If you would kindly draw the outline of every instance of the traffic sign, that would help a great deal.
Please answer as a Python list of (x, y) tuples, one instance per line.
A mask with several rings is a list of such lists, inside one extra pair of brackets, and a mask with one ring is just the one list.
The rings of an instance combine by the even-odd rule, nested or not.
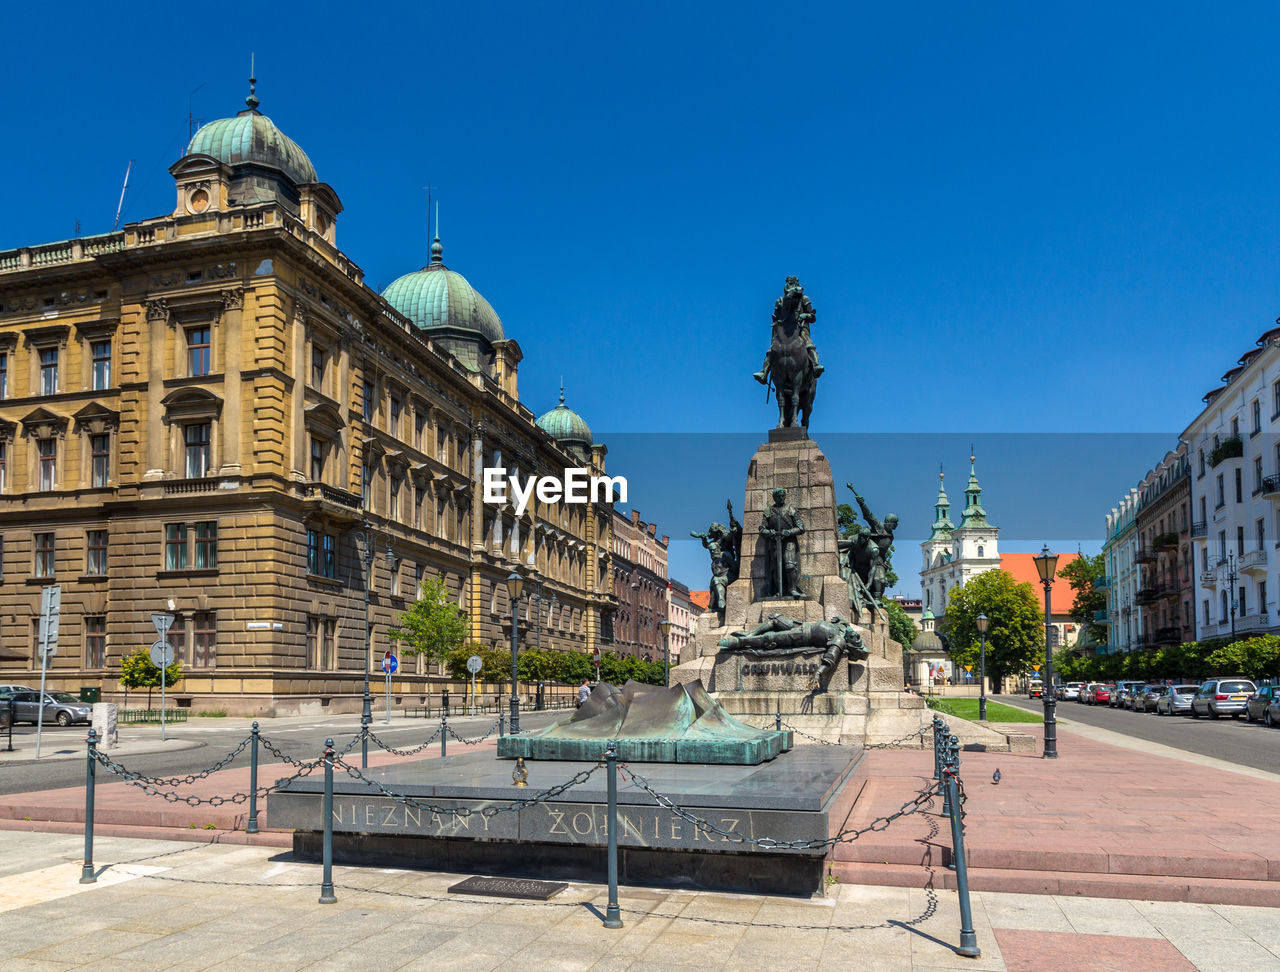
[(971, 665), (965, 665), (963, 669), (967, 672), (972, 672), (972, 667), (974, 667), (970, 664)]
[(1037, 664), (1033, 664), (1033, 670), (1038, 673), (1041, 669), (1041, 665)]
[(165, 638), (176, 617), (172, 614), (166, 613), (153, 613), (150, 617), (162, 642)]
[(164, 640), (156, 641), (151, 647), (150, 652), (150, 657), (153, 664), (158, 668), (164, 669), (172, 665), (174, 660), (174, 650), (172, 645)]
[(389, 651), (384, 654), (382, 661), (382, 670), (389, 675), (395, 673), (398, 668), (398, 659)]
[(61, 585), (52, 585), (42, 588), (42, 601), (40, 627), (40, 650), (45, 654), (51, 656), (56, 654), (56, 644), (58, 639), (60, 610)]
[(473, 675), (479, 673), (483, 666), (483, 661), (481, 657), (477, 655), (473, 655), (468, 658), (466, 665), (468, 671)]

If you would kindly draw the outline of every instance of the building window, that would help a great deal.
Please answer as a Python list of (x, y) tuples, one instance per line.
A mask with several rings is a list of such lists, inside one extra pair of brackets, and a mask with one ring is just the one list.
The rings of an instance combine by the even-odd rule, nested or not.
[(362, 505), (363, 509), (372, 509), (372, 496), (374, 473), (374, 466), (365, 463), (362, 467), (361, 495)]
[(38, 440), (39, 464), (39, 482), (41, 491), (51, 491), (56, 487), (57, 442), (52, 438)]
[(1217, 489), (1215, 509), (1223, 507), (1225, 504), (1224, 479), (1223, 474), (1218, 474), (1216, 478), (1216, 485)]
[(389, 586), (391, 596), (399, 597), (401, 593), (400, 577), (401, 559), (397, 557), (391, 557), (388, 562), (389, 570)]
[(88, 669), (102, 669), (106, 667), (106, 620), (104, 616), (84, 616), (84, 666)]
[(1272, 419), (1280, 417), (1280, 378), (1273, 383), (1273, 412)]
[(0, 399), (8, 397), (7, 392), (8, 362), (9, 360), (7, 352), (0, 351)]
[(186, 332), (187, 342), (188, 376), (202, 376), (210, 374), (210, 336), (211, 332), (209, 327), (188, 328)]
[(1261, 411), (1260, 402), (1255, 399), (1251, 405), (1252, 429), (1252, 434), (1257, 434), (1261, 429)]
[(1211, 623), (1211, 618), (1209, 612), (1209, 603), (1208, 599), (1202, 599), (1202, 623), (1207, 625)]
[(337, 669), (336, 658), (336, 619), (308, 616), (307, 621), (307, 667), (314, 670), (333, 670)]
[(7, 443), (0, 440), (0, 493), (6, 492), (7, 468)]
[(427, 443), (424, 440), (424, 433), (426, 425), (426, 417), (424, 411), (416, 410), (415, 416), (414, 446), (425, 451)]
[(390, 399), (389, 411), (388, 432), (393, 436), (398, 438), (400, 435), (400, 429), (402, 406), (402, 402), (396, 396)]
[(170, 571), (187, 569), (188, 546), (187, 541), (187, 525), (182, 523), (166, 524), (165, 557), (165, 569)]
[(200, 521), (195, 524), (195, 569), (217, 569), (217, 521)]
[(442, 428), (437, 430), (437, 460), (442, 463), (447, 464), (448, 460), (448, 439), (445, 430)]
[(374, 421), (375, 407), (375, 388), (373, 382), (365, 380), (362, 387), (362, 414), (365, 421), (370, 422)]
[(111, 341), (97, 341), (91, 343), (92, 371), (92, 390), (104, 390), (109, 388), (111, 383)]
[(1238, 417), (1233, 417), (1230, 424), (1231, 430), (1231, 438), (1239, 438), (1239, 421)]
[(313, 344), (311, 358), (311, 385), (318, 390), (323, 390), (327, 354), (325, 349)]
[(984, 548), (981, 544), (977, 548), (977, 558), (984, 558)]
[(184, 427), (185, 453), (185, 478), (203, 478), (209, 474), (211, 463), (211, 425), (207, 423), (191, 424)]
[(422, 529), (423, 525), (422, 521), (425, 495), (425, 489), (421, 487), (415, 487), (414, 493), (415, 497), (414, 502), (413, 527), (416, 529)]
[(91, 436), (90, 440), (91, 462), (91, 486), (96, 487), (103, 487), (108, 486), (110, 466), (110, 435), (102, 434)]
[(1254, 458), (1254, 478), (1253, 493), (1256, 494), (1261, 492), (1263, 484), (1263, 464), (1261, 456)]
[(40, 369), (40, 387), (42, 395), (55, 395), (58, 387), (58, 360), (59, 352), (57, 348), (44, 348), (39, 351)]
[(51, 532), (34, 534), (34, 576), (41, 577), (53, 577), (55, 573), (55, 534)]
[(390, 481), (389, 516), (392, 520), (399, 520), (400, 516), (400, 498), (402, 479), (398, 477), (393, 477)]
[(1247, 589), (1243, 584), (1239, 588), (1239, 596), (1237, 612), (1240, 616), (1244, 616), (1248, 614), (1246, 595), (1247, 595)]
[(315, 482), (322, 482), (324, 477), (324, 441), (315, 437), (310, 438), (310, 472), (311, 480)]
[(1218, 535), (1219, 547), (1219, 552), (1218, 563), (1221, 564), (1225, 563), (1227, 558), (1226, 539), (1225, 531), (1219, 531)]
[(216, 666), (216, 617), (215, 612), (198, 612), (193, 615), (193, 641), (192, 666), (198, 668), (212, 668)]
[(322, 666), (321, 661), (320, 641), (321, 635), (321, 619), (313, 616), (307, 616), (306, 647), (307, 656), (306, 665), (308, 669), (321, 670)]
[(330, 534), (322, 534), (318, 531), (308, 529), (307, 537), (308, 572), (314, 575), (332, 579), (336, 577), (336, 544), (334, 536)]
[(1257, 585), (1258, 601), (1258, 609), (1260, 613), (1265, 613), (1267, 609), (1267, 601), (1266, 597), (1267, 589), (1265, 580), (1260, 580)]
[(1256, 535), (1257, 549), (1260, 551), (1264, 549), (1265, 539), (1265, 519), (1259, 518), (1256, 522)]
[(1236, 549), (1237, 558), (1244, 555), (1244, 526), (1237, 526)]
[(1234, 471), (1235, 503), (1241, 503), (1243, 499), (1242, 486), (1242, 470), (1237, 467)]
[(92, 530), (87, 532), (86, 561), (86, 575), (101, 576), (107, 574), (108, 530)]

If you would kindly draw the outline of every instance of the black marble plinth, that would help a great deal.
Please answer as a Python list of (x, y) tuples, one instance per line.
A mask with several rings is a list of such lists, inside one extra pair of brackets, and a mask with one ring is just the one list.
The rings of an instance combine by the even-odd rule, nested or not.
[(768, 439), (769, 443), (784, 442), (802, 441), (808, 439), (807, 429), (801, 426), (795, 426), (791, 427), (777, 427), (769, 430)]
[[(545, 802), (489, 816), (458, 817), (388, 796), (349, 776), (335, 779), (332, 823), (335, 859), (347, 864), (393, 865), (535, 877), (603, 881), (604, 855), (608, 839), (606, 771), (600, 768), (585, 782)], [(723, 831), (755, 839), (806, 840), (826, 838), (830, 830), (829, 811), (862, 756), (861, 747), (800, 747), (759, 766), (668, 764), (630, 764), (657, 792)], [(621, 879), (628, 883), (794, 894), (821, 891), (823, 850), (762, 848), (700, 829), (654, 800), (623, 771), (619, 773), (618, 845)], [(596, 764), (588, 763), (529, 761), (529, 787), (512, 787), (510, 761), (496, 759), (492, 753), (476, 753), (367, 770), (366, 775), (392, 792), (440, 807), (495, 807), (526, 799)], [(321, 847), (323, 781), (306, 778), (293, 780), (267, 799), (271, 827), (294, 830), (294, 851), (307, 859), (318, 859)]]

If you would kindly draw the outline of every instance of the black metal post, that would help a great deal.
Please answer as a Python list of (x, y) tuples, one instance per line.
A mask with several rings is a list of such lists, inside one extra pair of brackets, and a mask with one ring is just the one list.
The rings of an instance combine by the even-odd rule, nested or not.
[(1052, 578), (1043, 582), (1045, 593), (1046, 678), (1042, 684), (1044, 715), (1044, 758), (1058, 758), (1056, 735), (1056, 702), (1053, 691), (1053, 671), (1051, 625), (1051, 596)]
[(518, 687), (518, 660), (517, 656), (518, 648), (517, 634), (518, 618), (518, 598), (512, 598), (512, 623), (511, 644), (512, 666), (512, 690), (510, 702), (511, 719), (510, 717), (511, 734), (516, 734), (520, 733)]
[(1235, 641), (1236, 591), (1236, 584), (1238, 577), (1234, 561), (1234, 553), (1230, 553), (1227, 576), (1230, 617), (1230, 632), (1231, 642)]
[(664, 686), (669, 687), (670, 685), (669, 672), (670, 668), (669, 663), (669, 628), (663, 632), (664, 642)]
[(447, 722), (447, 717), (442, 713), (440, 730), (441, 740), (441, 756), (445, 758), (446, 754)]
[(951, 821), (953, 866), (955, 871), (961, 919), (960, 944), (954, 951), (961, 956), (973, 958), (979, 957), (981, 953), (973, 926), (963, 838), (963, 825), (958, 786), (958, 740), (952, 736), (953, 747), (950, 760), (944, 770), (944, 791), (954, 811), (950, 814)]
[(940, 717), (935, 714), (932, 725), (933, 733), (935, 763), (934, 772), (934, 779), (938, 781), (942, 779), (942, 759), (941, 752), (942, 742), (944, 737), (945, 727)]
[(981, 633), (980, 662), (980, 686), (979, 709), (979, 721), (984, 722), (987, 720), (987, 711), (985, 661), (985, 650), (986, 632), (984, 629)]
[[(943, 761), (945, 767), (949, 767), (957, 780), (960, 770), (959, 743), (958, 737), (954, 735), (946, 735), (944, 743)], [(951, 817), (962, 817), (962, 808), (951, 791), (945, 791), (950, 795), (946, 798), (950, 804), (948, 812)], [(947, 869), (956, 870), (954, 857)], [(944, 767), (944, 778), (946, 772)]]
[(607, 861), (608, 867), (608, 902), (603, 925), (607, 928), (623, 928), (618, 900), (617, 879), (617, 757), (615, 745), (612, 740), (605, 755), (607, 766), (607, 779), (608, 815), (607, 819), (608, 837)]
[(248, 834), (259, 834), (257, 802), (257, 788), (259, 752), (258, 748), (260, 731), (258, 722), (254, 721), (251, 726), (251, 735), (252, 739), (250, 763), (250, 781), (249, 814), (246, 830)]
[(780, 731), (782, 727), (780, 708), (780, 701), (778, 707), (775, 713), (775, 729)]
[(498, 727), (499, 737), (501, 738), (505, 736), (505, 713), (499, 712), (498, 721)]
[(84, 884), (96, 883), (96, 876), (93, 863), (93, 837), (95, 784), (97, 755), (96, 746), (98, 738), (96, 730), (92, 728), (88, 732), (87, 743), (86, 794), (85, 813), (85, 845), (82, 872), (79, 883)]
[[(939, 744), (939, 780), (944, 780), (946, 772), (950, 734), (949, 725), (944, 724), (942, 728), (942, 736)], [(948, 790), (943, 786), (943, 804), (941, 813), (945, 814), (951, 814), (951, 805)]]
[(324, 821), (322, 862), (323, 873), (321, 893), (318, 903), (335, 903), (336, 899), (332, 877), (332, 844), (333, 778), (334, 758), (333, 741), (330, 737), (325, 742), (324, 764), (325, 762), (323, 807)]
[(14, 751), (12, 744), (12, 737), (14, 718), (16, 710), (13, 698), (11, 697), (8, 703), (9, 710), (8, 731), (8, 739), (6, 751), (10, 752)]
[(372, 645), (372, 624), (370, 616), (370, 606), (373, 578), (372, 526), (367, 520), (363, 523), (366, 573), (365, 578), (365, 634), (364, 651), (365, 657), (362, 714), (361, 718), (362, 730), (362, 769), (367, 769), (368, 741), (368, 727), (372, 720), (371, 707), (372, 703), (370, 681)]

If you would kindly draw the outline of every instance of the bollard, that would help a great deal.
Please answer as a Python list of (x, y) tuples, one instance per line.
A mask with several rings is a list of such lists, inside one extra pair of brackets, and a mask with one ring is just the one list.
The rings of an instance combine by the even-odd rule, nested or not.
[(93, 836), (95, 785), (97, 756), (96, 747), (98, 737), (95, 729), (90, 728), (87, 739), (87, 755), (85, 819), (85, 846), (81, 877), (79, 883), (84, 884), (96, 883), (96, 876), (93, 863)]
[[(939, 781), (944, 780), (949, 748), (950, 731), (949, 725), (943, 724), (941, 733), (938, 753), (939, 765)], [(943, 798), (942, 815), (948, 815), (951, 811), (948, 791), (944, 785), (943, 790)]]
[(258, 762), (259, 722), (253, 721), (251, 728), (252, 741), (250, 763), (250, 781), (249, 814), (246, 830), (247, 834), (259, 834), (257, 803)]
[[(944, 778), (946, 773), (946, 767), (950, 767), (953, 774), (958, 778), (960, 766), (958, 737), (954, 735), (944, 736)], [(944, 787), (944, 798), (948, 803), (948, 812), (951, 817), (962, 819), (962, 809), (959, 805), (950, 795), (950, 790)], [(956, 864), (954, 858), (948, 866), (949, 870), (956, 870)]]
[(942, 780), (942, 750), (945, 728), (940, 716), (935, 715), (932, 723), (935, 761), (934, 779), (938, 781)]
[(605, 756), (607, 763), (607, 793), (608, 801), (607, 818), (608, 840), (607, 860), (608, 864), (608, 901), (603, 926), (611, 929), (623, 927), (618, 901), (617, 880), (617, 757), (615, 743), (611, 740)]
[(441, 721), (440, 739), (441, 745), (441, 756), (446, 757), (447, 721), (446, 716), (442, 714)]
[(324, 821), (322, 863), (323, 870), (321, 894), (318, 903), (336, 903), (332, 878), (333, 769), (334, 762), (333, 739), (325, 740), (324, 760), (325, 764), (323, 809)]
[[(981, 955), (973, 926), (963, 838), (963, 824), (959, 807), (958, 761), (949, 763), (944, 769), (944, 791), (955, 811), (951, 814), (951, 825), (953, 849), (953, 866), (955, 870), (961, 920), (960, 944), (954, 951), (961, 956), (975, 958)], [(954, 735), (950, 740), (959, 743)]]
[(505, 713), (499, 712), (498, 727), (499, 738), (505, 737)]
[(362, 739), (361, 748), (361, 769), (367, 769), (368, 763), (368, 726), (370, 717), (367, 712), (362, 714), (361, 721), (361, 735)]
[(782, 727), (782, 723), (780, 709), (780, 703), (775, 715), (775, 730), (781, 731)]

